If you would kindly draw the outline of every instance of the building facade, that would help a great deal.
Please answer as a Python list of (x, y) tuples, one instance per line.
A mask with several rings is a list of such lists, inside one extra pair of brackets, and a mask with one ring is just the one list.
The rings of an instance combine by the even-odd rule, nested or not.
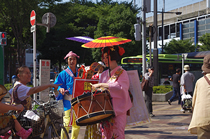
[[(195, 44), (199, 43), (199, 38), (203, 35), (207, 33), (210, 33), (210, 0), (203, 0), (203, 1), (182, 7), (169, 11), (167, 11), (172, 13), (163, 13), (164, 32), (163, 34), (162, 21), (162, 14), (158, 14), (157, 17), (158, 32), (157, 41), (158, 39), (157, 45), (159, 53), (161, 53), (162, 43), (162, 36), (163, 38), (163, 45), (170, 42), (173, 39), (180, 40), (191, 39), (194, 43)], [(147, 26), (154, 23), (153, 22), (154, 17), (152, 16), (146, 19), (147, 23)], [(182, 12), (182, 14), (180, 15), (176, 15), (175, 12)], [(151, 49), (155, 48), (154, 47), (153, 42), (151, 42)]]

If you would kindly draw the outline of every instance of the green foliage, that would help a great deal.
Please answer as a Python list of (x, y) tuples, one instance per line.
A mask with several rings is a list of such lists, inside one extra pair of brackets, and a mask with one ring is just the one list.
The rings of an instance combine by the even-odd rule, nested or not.
[(165, 48), (164, 46), (165, 53), (170, 54), (183, 53), (194, 52), (195, 50), (195, 46), (194, 46), (192, 41), (190, 39), (184, 40), (177, 40), (173, 39), (168, 43), (170, 44), (166, 44)]
[[(28, 46), (32, 46), (33, 38), (30, 29), (31, 26), (29, 20), (30, 12), (35, 9), (36, 13), (36, 19), (37, 23), (41, 23), (42, 14), (43, 15), (48, 12), (52, 12), (56, 17), (57, 21), (55, 26), (51, 28), (49, 33), (46, 33), (46, 28), (42, 26), (37, 26), (37, 49), (41, 54), (38, 58), (45, 59), (50, 59), (53, 66), (55, 64), (60, 66), (66, 62), (63, 59), (69, 51), (73, 51), (80, 56), (78, 63), (84, 63), (89, 66), (93, 62), (101, 60), (101, 53), (100, 49), (89, 49), (81, 47), (82, 43), (68, 40), (65, 38), (76, 36), (88, 36), (95, 39), (104, 36), (104, 34), (131, 39), (134, 40), (134, 28), (133, 26), (136, 22), (136, 15), (139, 9), (134, 8), (131, 2), (122, 2), (120, 3), (107, 0), (102, 1), (96, 4), (90, 1), (78, 0), (73, 0), (63, 3), (55, 3), (62, 0), (35, 0), (31, 1), (23, 0), (2, 0), (0, 4), (1, 9), (0, 14), (0, 30), (6, 29), (5, 30), (8, 34), (8, 46), (13, 47), (14, 51), (12, 52), (17, 53), (18, 64), (23, 65), (25, 60), (23, 59), (24, 51)], [(137, 55), (141, 54), (141, 42), (133, 41), (120, 46), (125, 47), (125, 53), (123, 56)], [(10, 54), (12, 51), (7, 46), (5, 54)]]
[[(136, 22), (136, 11), (131, 7), (125, 4), (119, 4), (118, 3), (111, 5), (105, 4), (102, 6), (97, 6), (97, 11), (99, 18), (98, 24), (97, 25), (97, 29), (94, 33), (96, 38), (106, 35), (109, 36), (114, 36), (131, 39), (132, 40), (134, 39), (134, 28), (133, 26)], [(125, 50), (126, 53), (122, 56), (128, 56), (141, 54), (141, 42), (131, 41), (133, 42), (128, 43), (121, 45)], [(92, 49), (92, 51), (93, 59), (96, 61), (100, 60), (101, 56), (100, 50), (96, 49)]]
[(210, 49), (210, 33), (207, 33), (203, 35), (199, 38), (199, 40), (202, 45), (198, 46), (200, 47), (199, 51), (209, 51)]
[(9, 91), (12, 85), (12, 83), (7, 83), (9, 84), (4, 84), (4, 85), (7, 90), (8, 91)]
[(153, 86), (153, 93), (158, 94), (162, 94), (172, 91), (172, 86), (168, 85), (163, 85), (159, 86)]
[[(12, 83), (6, 83), (8, 84), (4, 84), (4, 85), (8, 92), (11, 88), (12, 86)], [(29, 87), (33, 87), (33, 85), (26, 85)]]

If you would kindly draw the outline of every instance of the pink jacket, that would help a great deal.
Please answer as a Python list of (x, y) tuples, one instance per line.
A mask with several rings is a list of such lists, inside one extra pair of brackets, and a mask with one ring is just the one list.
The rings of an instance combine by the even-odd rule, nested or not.
[[(124, 69), (123, 72), (120, 76), (119, 76), (117, 80), (113, 82), (109, 82), (109, 88), (112, 99), (113, 108), (115, 112), (115, 116), (122, 115), (120, 114), (125, 114), (132, 106), (132, 105), (129, 94), (128, 90), (129, 88), (129, 78), (127, 73)], [(109, 74), (109, 70), (105, 70), (101, 75), (101, 77), (99, 81), (101, 83), (107, 83), (110, 77)], [(111, 76), (115, 73), (120, 66), (119, 66), (112, 70), (111, 72)]]

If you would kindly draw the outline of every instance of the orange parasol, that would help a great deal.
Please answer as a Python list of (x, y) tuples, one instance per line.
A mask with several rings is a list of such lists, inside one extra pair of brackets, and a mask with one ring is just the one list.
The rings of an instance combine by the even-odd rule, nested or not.
[(96, 48), (105, 47), (118, 45), (126, 43), (131, 41), (130, 39), (122, 38), (111, 36), (104, 36), (106, 37), (101, 37), (97, 39), (93, 39), (95, 40), (89, 42), (82, 45), (82, 47), (89, 48)]

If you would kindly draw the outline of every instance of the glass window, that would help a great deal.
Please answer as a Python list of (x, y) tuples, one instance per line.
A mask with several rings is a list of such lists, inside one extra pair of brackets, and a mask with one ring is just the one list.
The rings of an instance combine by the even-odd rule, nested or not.
[(190, 38), (189, 34), (183, 34), (183, 38)]
[(206, 30), (206, 33), (210, 33), (210, 30)]
[(165, 26), (164, 30), (165, 28), (165, 37), (164, 35), (165, 38), (163, 39), (168, 39), (169, 31), (169, 25), (167, 26)]
[(162, 27), (159, 27), (158, 30), (159, 30), (158, 34), (159, 32), (159, 36), (158, 40), (161, 40), (162, 34)]
[(189, 32), (194, 32), (194, 26), (193, 28), (189, 28)]
[(190, 22), (189, 25), (189, 27), (194, 27), (194, 22)]
[(183, 29), (183, 33), (189, 33), (189, 28), (185, 29)]
[(194, 37), (194, 33), (190, 33), (190, 37)]
[(205, 20), (203, 18), (202, 20), (198, 20), (198, 25), (204, 25), (205, 24)]
[(184, 23), (183, 26), (183, 30), (185, 28), (189, 28), (189, 23)]
[(198, 31), (205, 30), (205, 26), (198, 26)]
[(173, 25), (170, 25), (170, 33), (175, 33), (175, 24), (171, 24)]
[(200, 31), (199, 33), (198, 31), (198, 36), (201, 36), (207, 32), (204, 31)]
[(209, 24), (210, 22), (210, 18), (207, 18), (206, 20), (206, 24)]
[(176, 29), (177, 33), (176, 31), (176, 37), (180, 37), (180, 23), (177, 23), (176, 25)]
[(206, 27), (206, 29), (210, 29), (210, 24), (207, 24)]

